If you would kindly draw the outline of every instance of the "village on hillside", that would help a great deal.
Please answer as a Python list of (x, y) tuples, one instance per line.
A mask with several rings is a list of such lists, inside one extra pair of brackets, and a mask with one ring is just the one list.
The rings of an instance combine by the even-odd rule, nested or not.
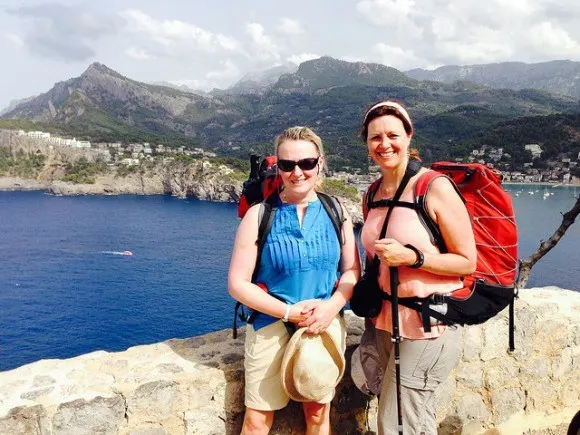
[[(51, 146), (91, 149), (99, 153), (106, 162), (113, 165), (138, 166), (144, 161), (153, 159), (154, 155), (165, 155), (164, 162), (171, 161), (175, 156), (180, 155), (202, 157), (216, 157), (215, 153), (198, 148), (188, 148), (181, 146), (176, 148), (168, 147), (162, 144), (138, 143), (123, 144), (119, 142), (111, 143), (98, 143), (92, 144), (91, 142), (54, 136), (47, 132), (18, 130), (17, 135), (45, 141)], [(580, 184), (580, 179), (572, 175), (572, 170), (578, 167), (580, 160), (580, 152), (575, 160), (569, 157), (563, 157), (557, 161), (547, 161), (544, 169), (534, 168), (534, 160), (542, 158), (543, 150), (539, 144), (527, 144), (523, 147), (532, 155), (532, 161), (524, 163), (523, 169), (515, 171), (505, 171), (500, 168), (499, 161), (512, 157), (501, 148), (496, 148), (483, 145), (478, 149), (473, 150), (467, 161), (480, 163), (497, 170), (502, 176), (504, 182), (523, 183)], [(330, 174), (335, 178), (342, 179), (349, 184), (363, 186), (368, 185), (370, 177), (375, 178), (379, 169), (375, 166), (370, 166), (368, 174), (361, 174), (357, 167), (350, 172), (334, 172)]]
[(206, 151), (200, 148), (187, 148), (183, 146), (175, 148), (166, 146), (162, 144), (151, 144), (147, 142), (141, 143), (134, 143), (124, 144), (119, 142), (109, 143), (102, 142), (93, 144), (89, 141), (78, 140), (75, 138), (71, 139), (54, 136), (47, 132), (37, 131), (26, 132), (23, 130), (18, 130), (16, 135), (41, 140), (53, 147), (64, 147), (84, 149), (91, 149), (101, 155), (103, 160), (110, 164), (130, 166), (139, 166), (142, 161), (153, 160), (153, 156), (158, 155), (170, 155), (164, 159), (164, 163), (172, 160), (171, 155), (181, 155), (203, 157), (216, 157), (215, 153)]

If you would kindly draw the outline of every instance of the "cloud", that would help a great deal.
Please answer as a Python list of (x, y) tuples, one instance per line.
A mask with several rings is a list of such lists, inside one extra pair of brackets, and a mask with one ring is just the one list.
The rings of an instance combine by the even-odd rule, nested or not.
[(134, 59), (141, 60), (148, 60), (156, 58), (145, 50), (135, 47), (131, 47), (127, 49), (126, 48), (125, 52), (128, 56)]
[(20, 47), (25, 45), (23, 44), (25, 44), (22, 38), (19, 36), (13, 33), (8, 33), (7, 35), (6, 33), (6, 38), (10, 41), (15, 45)]
[(355, 7), (360, 16), (375, 29), (375, 40), (371, 42), (370, 57), (400, 69), (415, 67), (431, 68), (436, 65), (486, 63), (518, 60), (528, 62), (537, 62), (559, 58), (578, 58), (580, 54), (580, 3), (566, 0), (490, 0), (483, 2), (476, 0), (436, 0), (425, 2), (414, 0), (359, 0)]
[(221, 68), (210, 71), (205, 74), (203, 79), (198, 78), (194, 79), (185, 78), (183, 79), (169, 80), (170, 83), (177, 85), (184, 85), (192, 89), (195, 89), (207, 91), (217, 88), (222, 88), (229, 86), (234, 81), (240, 77), (240, 70), (231, 60), (227, 59), (220, 62)]
[(408, 49), (406, 50), (399, 47), (392, 46), (382, 43), (378, 43), (373, 46), (372, 51), (377, 62), (400, 69), (411, 69), (419, 64), (424, 64), (425, 61), (416, 57), (412, 50)]
[(301, 24), (298, 20), (287, 18), (282, 18), (280, 21), (280, 26), (278, 27), (278, 31), (286, 35), (291, 36), (299, 36), (305, 33), (305, 31)]
[(25, 34), (22, 39), (24, 43), (32, 52), (45, 57), (69, 61), (84, 61), (94, 56), (95, 52), (93, 45), (100, 37), (117, 32), (119, 23), (115, 17), (90, 8), (87, 4), (70, 6), (59, 4), (43, 4), (37, 6), (23, 7), (9, 10), (7, 12), (31, 23), (29, 28), (25, 30)]
[(211, 71), (206, 74), (205, 78), (211, 81), (216, 81), (227, 82), (239, 77), (240, 75), (240, 71), (234, 63), (228, 59), (224, 61), (220, 62), (223, 67), (223, 69)]
[(255, 54), (256, 57), (261, 60), (280, 60), (280, 48), (274, 41), (272, 37), (266, 35), (264, 28), (261, 24), (253, 22), (246, 24), (246, 32), (250, 35)]
[(119, 15), (126, 20), (128, 30), (134, 33), (144, 36), (159, 45), (165, 50), (166, 54), (173, 55), (178, 55), (184, 52), (191, 51), (197, 51), (210, 54), (228, 52), (241, 52), (241, 44), (234, 38), (221, 34), (208, 31), (190, 23), (178, 20), (159, 20), (148, 15), (136, 9), (128, 9), (121, 12)]
[(289, 62), (299, 65), (304, 62), (310, 60), (320, 58), (321, 56), (316, 54), (308, 53), (300, 53), (302, 54), (297, 54), (289, 56), (286, 60)]

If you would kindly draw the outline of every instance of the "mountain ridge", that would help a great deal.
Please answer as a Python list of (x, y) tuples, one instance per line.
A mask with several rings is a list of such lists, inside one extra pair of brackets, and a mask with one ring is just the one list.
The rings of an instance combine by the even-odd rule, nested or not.
[[(468, 147), (476, 145), (474, 139), (497, 125), (520, 118), (580, 112), (580, 102), (569, 97), (553, 95), (545, 91), (529, 89), (515, 90), (489, 88), (466, 80), (447, 83), (413, 79), (393, 68), (378, 64), (342, 61), (328, 57), (304, 61), (294, 73), (283, 74), (260, 93), (226, 93), (204, 96), (168, 87), (139, 82), (126, 77), (100, 63), (92, 63), (81, 76), (56, 83), (53, 88), (3, 115), (4, 123), (17, 119), (39, 122), (62, 129), (69, 134), (95, 141), (143, 141), (210, 149), (221, 154), (245, 158), (249, 152), (271, 152), (273, 138), (289, 125), (308, 125), (313, 127), (326, 141), (331, 167), (366, 167), (366, 151), (357, 136), (358, 126), (363, 109), (375, 101), (388, 98), (404, 102), (411, 112), (417, 129), (414, 141), (429, 159), (452, 157), (469, 152)], [(529, 141), (540, 142), (545, 139), (528, 136)]]

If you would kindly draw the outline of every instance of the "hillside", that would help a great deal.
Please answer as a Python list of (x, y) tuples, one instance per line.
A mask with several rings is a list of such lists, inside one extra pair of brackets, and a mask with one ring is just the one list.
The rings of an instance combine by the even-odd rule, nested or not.
[(502, 88), (518, 90), (527, 88), (532, 89), (542, 90), (571, 97), (580, 100), (580, 63), (567, 60), (554, 61), (531, 64), (519, 62), (510, 62), (476, 65), (458, 66), (454, 65), (444, 66), (434, 70), (414, 69), (406, 72), (407, 76), (419, 80), (428, 80), (449, 83), (459, 80), (469, 81), (485, 86), (498, 89)]
[[(325, 140), (330, 166), (335, 169), (367, 166), (366, 150), (357, 136), (362, 113), (369, 104), (380, 99), (394, 99), (404, 102), (409, 108), (416, 125), (415, 144), (419, 146), (426, 160), (463, 156), (497, 128), (521, 118), (533, 123), (535, 117), (580, 113), (579, 101), (537, 90), (492, 89), (469, 82), (456, 81), (450, 84), (412, 79), (396, 69), (377, 64), (353, 63), (324, 57), (302, 63), (295, 73), (284, 74), (274, 83), (266, 86), (262, 92), (215, 93), (203, 96), (164, 86), (151, 85), (129, 79), (101, 64), (92, 64), (80, 77), (57, 83), (52, 89), (30, 101), (18, 105), (0, 118), (0, 127), (7, 127), (18, 120), (38, 123), (39, 128), (94, 141), (143, 141), (170, 145), (199, 146), (222, 154), (246, 158), (250, 151), (271, 152), (274, 137), (287, 127), (293, 125), (311, 125)], [(519, 143), (545, 143), (542, 132), (530, 128), (520, 130)], [(574, 138), (580, 127), (572, 121), (570, 138)]]

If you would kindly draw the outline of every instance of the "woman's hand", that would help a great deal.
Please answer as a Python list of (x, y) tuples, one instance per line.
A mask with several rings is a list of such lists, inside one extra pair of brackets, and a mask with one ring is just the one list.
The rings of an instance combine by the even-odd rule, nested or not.
[(414, 264), (417, 260), (417, 256), (414, 251), (404, 246), (393, 238), (384, 238), (376, 241), (374, 247), (376, 253), (382, 263), (389, 266), (409, 266)]
[(293, 304), (289, 316), (289, 321), (298, 325), (304, 322), (311, 316), (313, 311), (315, 307), (319, 305), (322, 301), (315, 299), (310, 299)]
[[(323, 301), (315, 301), (319, 302), (311, 309), (311, 313), (306, 320), (298, 323), (298, 327), (307, 327), (307, 332), (311, 334), (319, 334), (325, 330), (340, 311), (341, 307), (337, 307), (336, 303), (331, 299)], [(312, 307), (312, 301), (304, 301), (309, 303), (304, 306), (307, 309)]]

